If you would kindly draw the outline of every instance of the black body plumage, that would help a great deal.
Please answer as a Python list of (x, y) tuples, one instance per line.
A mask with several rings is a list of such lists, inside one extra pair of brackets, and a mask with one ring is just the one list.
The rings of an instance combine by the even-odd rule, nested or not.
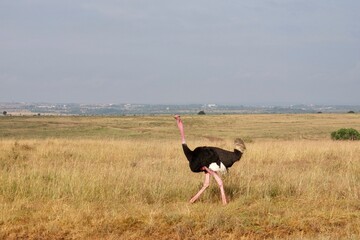
[(235, 162), (240, 160), (242, 153), (235, 148), (233, 152), (225, 150), (220, 148), (203, 146), (204, 147), (198, 147), (193, 150), (194, 151), (190, 150), (187, 144), (182, 144), (183, 150), (185, 155), (188, 160), (191, 171), (195, 172), (199, 172), (203, 171), (202, 167), (209, 167), (210, 164), (215, 163), (220, 167), (221, 162), (226, 168), (231, 167)]

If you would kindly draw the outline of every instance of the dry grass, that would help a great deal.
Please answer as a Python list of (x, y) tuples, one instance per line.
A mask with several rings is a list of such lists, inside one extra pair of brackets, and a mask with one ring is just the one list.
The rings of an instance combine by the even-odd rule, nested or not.
[[(254, 137), (248, 141), (246, 153), (239, 163), (235, 164), (224, 178), (225, 190), (231, 202), (226, 206), (221, 205), (219, 190), (214, 182), (197, 203), (190, 205), (188, 201), (202, 185), (204, 175), (191, 173), (181, 150), (177, 129), (173, 122), (174, 134), (171, 129), (164, 129), (171, 137), (149, 140), (145, 137), (110, 139), (47, 138), (31, 139), (0, 139), (0, 238), (11, 239), (160, 239), (354, 239), (360, 238), (360, 160), (360, 146), (358, 142), (336, 142), (310, 134), (306, 135), (312, 140), (279, 138), (275, 139)], [(224, 134), (223, 126), (235, 116), (195, 118), (185, 130), (195, 128), (195, 121), (225, 122), (212, 130), (222, 132), (224, 137), (216, 137), (213, 133), (193, 139), (188, 137), (189, 146), (214, 145), (232, 149), (232, 133)], [(268, 127), (267, 123), (255, 124), (262, 121), (263, 115), (241, 120), (247, 132), (260, 132)], [(314, 121), (303, 122), (303, 129), (310, 129)], [(292, 116), (283, 116), (290, 120)], [(341, 126), (341, 121), (335, 117)], [(146, 123), (146, 118), (140, 118)], [(276, 128), (276, 123), (270, 123)], [(270, 117), (276, 119), (278, 115)]]

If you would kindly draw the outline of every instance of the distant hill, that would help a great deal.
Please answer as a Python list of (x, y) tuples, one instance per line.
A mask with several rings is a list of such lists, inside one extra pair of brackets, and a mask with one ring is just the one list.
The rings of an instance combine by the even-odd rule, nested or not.
[(203, 104), (175, 105), (157, 104), (158, 105), (146, 104), (102, 104), (56, 103), (22, 103), (0, 103), (0, 111), (2, 112), (6, 111), (10, 115), (37, 115), (41, 114), (48, 115), (139, 115), (162, 114), (196, 114), (200, 111), (203, 111), (207, 114), (247, 114), (260, 113), (264, 114), (269, 113), (325, 113), (360, 113), (360, 106), (348, 106), (326, 105), (305, 105), (273, 106), (255, 106), (233, 105)]

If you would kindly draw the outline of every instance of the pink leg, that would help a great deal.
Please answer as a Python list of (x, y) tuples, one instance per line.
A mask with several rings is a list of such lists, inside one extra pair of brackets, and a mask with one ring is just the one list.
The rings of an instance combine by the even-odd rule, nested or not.
[(227, 202), (224, 189), (223, 187), (223, 183), (219, 175), (215, 172), (211, 170), (206, 167), (203, 168), (214, 177), (219, 186), (221, 194), (222, 200), (222, 202), (224, 205), (228, 203)]
[(205, 173), (205, 180), (203, 186), (196, 195), (191, 198), (190, 203), (194, 203), (205, 190), (209, 185), (210, 179), (210, 175), (207, 171), (207, 173)]

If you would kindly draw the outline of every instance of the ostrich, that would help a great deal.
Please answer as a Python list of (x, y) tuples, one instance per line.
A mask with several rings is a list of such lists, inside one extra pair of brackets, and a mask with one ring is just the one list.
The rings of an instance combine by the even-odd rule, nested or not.
[(233, 152), (222, 149), (216, 147), (212, 147), (204, 146), (195, 148), (192, 152), (189, 148), (186, 143), (185, 139), (184, 128), (183, 123), (178, 114), (173, 117), (176, 119), (177, 125), (180, 131), (182, 146), (185, 155), (188, 160), (191, 171), (196, 172), (205, 172), (205, 178), (203, 186), (196, 195), (195, 195), (190, 199), (190, 203), (194, 203), (196, 201), (209, 185), (210, 175), (213, 176), (219, 186), (221, 194), (222, 202), (224, 205), (228, 203), (226, 198), (222, 180), (221, 179), (217, 172), (226, 172), (228, 168), (232, 166), (236, 161), (239, 161), (246, 148), (243, 140), (239, 138), (235, 139), (235, 148)]

